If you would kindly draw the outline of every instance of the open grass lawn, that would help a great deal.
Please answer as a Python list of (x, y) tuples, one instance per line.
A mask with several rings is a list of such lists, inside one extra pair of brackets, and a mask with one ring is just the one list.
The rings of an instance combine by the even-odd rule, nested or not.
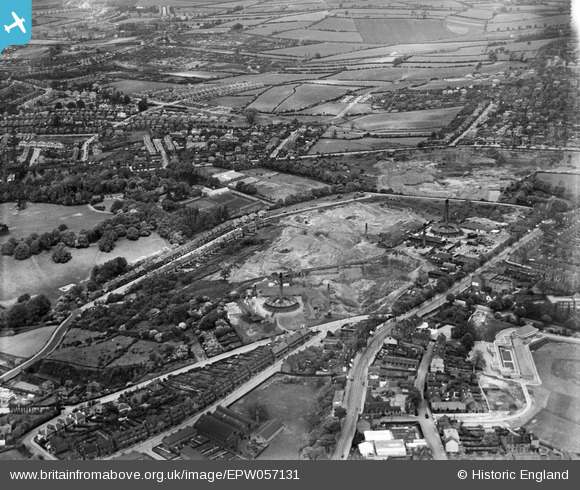
[(13, 203), (0, 203), (0, 220), (9, 226), (9, 234), (1, 237), (2, 244), (10, 237), (23, 238), (33, 233), (41, 234), (52, 230), (62, 224), (66, 224), (69, 229), (77, 232), (84, 228), (89, 229), (113, 215), (100, 213), (92, 210), (87, 205), (73, 206), (67, 206), (39, 203), (28, 203), (26, 209), (18, 211)]
[(16, 461), (26, 460), (30, 459), (25, 457), (16, 450), (10, 450), (8, 451), (0, 452), (0, 461)]
[(358, 31), (354, 20), (350, 18), (343, 18), (331, 17), (326, 19), (315, 25), (316, 29), (321, 30), (338, 31), (343, 32), (347, 31), (351, 32)]
[(551, 342), (533, 351), (533, 357), (542, 382), (541, 386), (533, 388), (535, 398), (542, 399), (546, 400), (544, 407), (527, 425), (537, 436), (558, 448), (567, 451), (580, 452), (580, 344), (576, 344), (560, 342)]
[(309, 429), (305, 416), (316, 408), (317, 380), (312, 378), (287, 378), (298, 382), (284, 383), (285, 375), (275, 375), (267, 381), (229, 407), (247, 415), (248, 406), (255, 403), (265, 406), (270, 418), (276, 418), (283, 422), (285, 429), (274, 439), (270, 445), (258, 458), (262, 460), (275, 460), (298, 459), (300, 449), (308, 442), (307, 436)]
[(100, 252), (96, 244), (86, 249), (71, 249), (72, 258), (67, 264), (57, 264), (52, 261), (50, 252), (44, 252), (21, 262), (9, 256), (0, 256), (0, 302), (10, 302), (25, 293), (33, 294), (44, 294), (54, 303), (62, 293), (58, 288), (74, 283), (79, 283), (89, 278), (92, 267), (96, 264), (100, 264), (118, 257), (125, 257), (128, 262), (134, 262), (140, 258), (157, 252), (170, 244), (161, 238), (156, 233), (148, 237), (142, 237), (137, 241), (132, 241), (122, 238), (117, 241), (115, 249), (109, 253)]

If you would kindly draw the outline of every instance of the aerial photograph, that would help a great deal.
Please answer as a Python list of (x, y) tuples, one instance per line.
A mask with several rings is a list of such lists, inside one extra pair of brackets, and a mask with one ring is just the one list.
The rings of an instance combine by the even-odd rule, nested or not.
[(580, 43), (575, 0), (32, 0), (32, 15), (0, 8), (2, 40), (31, 34), (30, 43), (7, 46), (0, 54), (0, 460), (161, 460), (165, 461), (308, 460), (580, 460)]

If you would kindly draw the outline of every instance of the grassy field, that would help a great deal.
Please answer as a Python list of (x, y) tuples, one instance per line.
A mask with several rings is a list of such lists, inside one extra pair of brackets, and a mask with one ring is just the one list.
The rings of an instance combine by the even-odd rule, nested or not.
[(575, 452), (580, 452), (580, 389), (580, 344), (553, 342), (542, 346), (533, 352), (533, 357), (542, 382), (541, 386), (533, 388), (534, 398), (543, 399), (545, 404), (543, 408), (527, 425), (537, 436), (560, 449)]
[[(117, 240), (115, 249), (109, 253), (100, 252), (96, 245), (83, 249), (77, 249), (71, 250), (72, 260), (65, 264), (57, 264), (53, 262), (49, 252), (44, 252), (27, 260), (20, 261), (8, 256), (0, 256), (0, 268), (2, 272), (0, 282), (0, 302), (4, 303), (12, 301), (24, 293), (35, 294), (44, 294), (54, 302), (62, 293), (58, 288), (74, 283), (79, 283), (87, 279), (94, 265), (103, 263), (117, 257), (124, 257), (130, 262), (159, 251), (170, 244), (155, 233), (148, 237), (141, 237), (138, 241), (134, 242), (124, 239)], [(18, 277), (18, 281), (10, 280)]]
[(54, 326), (40, 328), (12, 336), (4, 336), (0, 337), (0, 352), (3, 353), (19, 357), (28, 358), (35, 354), (43, 347), (54, 331), (56, 327)]
[(266, 36), (271, 36), (283, 32), (306, 28), (310, 26), (312, 22), (305, 21), (303, 22), (287, 22), (273, 23), (263, 24), (259, 25), (252, 29), (246, 31), (248, 34)]
[(446, 126), (462, 108), (458, 107), (456, 108), (437, 109), (418, 111), (414, 111), (395, 113), (388, 113), (368, 115), (355, 119), (347, 124), (353, 122), (355, 128), (360, 130), (375, 131), (427, 131), (432, 130)]
[(29, 203), (26, 209), (20, 211), (16, 210), (13, 203), (0, 203), (0, 220), (8, 225), (10, 233), (2, 237), (2, 244), (10, 237), (23, 238), (33, 233), (41, 234), (52, 230), (62, 224), (66, 224), (69, 229), (77, 232), (84, 228), (89, 229), (112, 215), (95, 212), (85, 205), (77, 206), (68, 206), (34, 203)]
[(275, 438), (267, 449), (257, 459), (264, 460), (279, 460), (298, 459), (299, 451), (308, 441), (307, 437), (309, 429), (305, 416), (316, 408), (317, 379), (307, 378), (291, 378), (298, 379), (298, 383), (284, 383), (284, 375), (276, 375), (229, 407), (242, 413), (248, 413), (248, 407), (256, 402), (263, 405), (271, 418), (277, 418), (285, 425), (285, 429)]

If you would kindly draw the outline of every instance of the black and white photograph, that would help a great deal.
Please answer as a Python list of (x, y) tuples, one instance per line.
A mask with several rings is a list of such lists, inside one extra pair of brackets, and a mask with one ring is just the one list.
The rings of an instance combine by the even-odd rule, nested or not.
[[(557, 460), (571, 471), (580, 449), (580, 0), (3, 0), (0, 9), (0, 315), (0, 465), (41, 460), (164, 461), (158, 468), (182, 461), (198, 469), (210, 464), (264, 464), (268, 461), (369, 461), (379, 467), (387, 461), (530, 461), (528, 471)], [(516, 477), (538, 481), (568, 480), (568, 469)], [(298, 481), (298, 473), (272, 477)], [(470, 470), (468, 480), (488, 479)]]

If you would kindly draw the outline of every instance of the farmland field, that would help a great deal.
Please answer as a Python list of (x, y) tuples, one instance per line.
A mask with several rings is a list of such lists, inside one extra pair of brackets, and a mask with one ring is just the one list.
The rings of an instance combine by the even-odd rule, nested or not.
[(87, 205), (67, 206), (39, 203), (28, 203), (26, 209), (17, 211), (14, 203), (0, 203), (0, 216), (2, 221), (9, 226), (10, 234), (2, 236), (1, 243), (5, 242), (10, 237), (23, 238), (33, 233), (39, 234), (50, 231), (65, 223), (70, 230), (77, 232), (84, 228), (89, 229), (113, 215), (101, 213), (91, 210)]
[(543, 345), (532, 353), (542, 383), (541, 387), (533, 387), (533, 397), (543, 409), (526, 425), (539, 437), (561, 450), (580, 452), (580, 345), (562, 342), (554, 342)]
[(410, 43), (425, 42), (456, 37), (456, 34), (446, 29), (444, 22), (437, 20), (401, 19), (356, 19), (356, 26), (364, 42), (378, 44)]
[[(312, 29), (297, 29), (278, 34), (274, 37), (278, 37), (286, 39), (296, 39), (304, 41), (333, 42), (356, 43), (362, 43), (363, 39), (358, 32), (341, 32), (323, 31)], [(365, 42), (369, 42), (366, 39)]]
[(249, 34), (265, 36), (271, 36), (278, 33), (299, 29), (303, 29), (309, 27), (313, 22), (282, 22), (280, 23), (274, 23), (262, 24), (257, 26), (252, 29), (245, 31)]
[(333, 17), (325, 19), (314, 27), (319, 30), (340, 31), (340, 32), (349, 31), (353, 32), (358, 30), (354, 20), (349, 18), (340, 18)]
[(273, 112), (281, 103), (283, 101), (294, 93), (295, 85), (286, 85), (282, 86), (275, 86), (260, 95), (249, 107), (261, 112)]
[(297, 87), (294, 94), (289, 97), (276, 108), (276, 112), (295, 111), (323, 102), (337, 98), (351, 91), (352, 89), (334, 86), (316, 85), (312, 84), (308, 85), (304, 84)]
[(395, 113), (390, 113), (376, 114), (364, 116), (355, 119), (349, 123), (353, 122), (355, 129), (371, 131), (390, 131), (401, 132), (406, 130), (413, 131), (425, 131), (446, 126), (456, 115), (461, 110), (460, 106), (455, 108), (436, 109)]
[(258, 456), (258, 460), (274, 460), (297, 459), (301, 448), (307, 444), (309, 427), (305, 417), (308, 413), (316, 408), (317, 378), (291, 378), (293, 382), (286, 384), (284, 375), (275, 375), (264, 383), (233, 404), (229, 408), (247, 414), (248, 407), (256, 403), (263, 405), (270, 416), (278, 419), (285, 425), (285, 429), (274, 439), (267, 449)]
[(318, 43), (316, 44), (311, 44), (289, 48), (284, 48), (273, 50), (265, 51), (265, 53), (282, 55), (286, 55), (294, 57), (314, 56), (317, 52), (322, 57), (335, 55), (337, 54), (355, 51), (361, 49), (361, 45), (345, 43)]

